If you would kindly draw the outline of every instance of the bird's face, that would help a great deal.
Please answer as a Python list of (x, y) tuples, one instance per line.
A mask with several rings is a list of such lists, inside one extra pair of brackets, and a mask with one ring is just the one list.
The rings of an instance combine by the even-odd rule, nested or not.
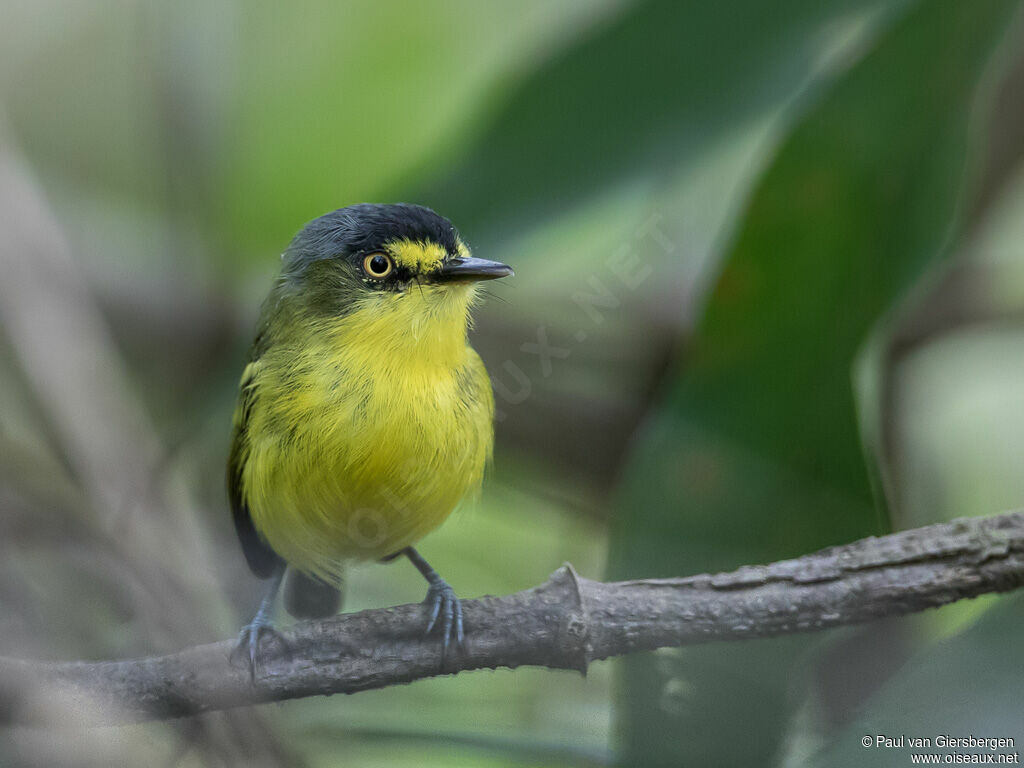
[(296, 237), (284, 256), (283, 283), (287, 300), (297, 300), (321, 318), (349, 318), (371, 328), (401, 329), (418, 337), (424, 333), (461, 323), (463, 331), (479, 281), (513, 275), (511, 268), (502, 263), (474, 258), (451, 223), (431, 210), (420, 206), (398, 204), (394, 205), (356, 205), (330, 213), (309, 223)]
[(288, 324), (307, 333), (329, 335), (337, 341), (405, 354), (441, 355), (431, 344), (440, 344), (450, 352), (461, 348), (478, 282), (512, 275), (512, 269), (503, 263), (474, 258), (450, 221), (419, 205), (358, 205), (340, 209), (307, 223), (285, 253), (281, 280), (270, 303), (293, 318)]

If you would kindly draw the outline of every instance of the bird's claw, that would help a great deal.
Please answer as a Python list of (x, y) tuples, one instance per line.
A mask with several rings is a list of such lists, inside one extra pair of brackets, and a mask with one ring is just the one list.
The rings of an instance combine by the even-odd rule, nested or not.
[(231, 654), (229, 659), (232, 666), (248, 668), (251, 682), (255, 681), (256, 671), (263, 668), (266, 657), (264, 651), (265, 639), (269, 638), (281, 648), (285, 654), (290, 654), (290, 646), (282, 634), (276, 630), (270, 622), (257, 619), (244, 627), (239, 634), (238, 642)]
[(428, 607), (430, 614), (425, 634), (430, 634), (436, 626), (440, 627), (442, 638), (442, 664), (447, 655), (453, 636), (457, 647), (462, 647), (464, 643), (463, 613), (460, 601), (452, 587), (442, 580), (431, 584), (424, 602)]

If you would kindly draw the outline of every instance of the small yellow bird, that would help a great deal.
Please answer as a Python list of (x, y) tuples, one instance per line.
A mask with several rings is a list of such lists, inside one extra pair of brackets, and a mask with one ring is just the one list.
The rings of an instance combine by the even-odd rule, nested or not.
[(283, 255), (282, 269), (265, 303), (249, 362), (241, 377), (227, 477), (235, 527), (251, 571), (270, 583), (255, 617), (241, 632), (238, 649), (254, 675), (264, 635), (275, 635), (270, 614), (286, 568), (290, 568), (288, 610), (308, 618), (337, 611), (343, 564), (358, 560), (387, 560), (404, 553), (429, 582), (427, 632), (440, 625), (444, 654), (452, 638), (460, 645), (463, 639), (462, 610), (455, 592), (413, 548), (414, 543), (441, 524), (462, 498), (479, 487), (493, 444), (493, 396), (486, 368), (466, 339), (478, 281), (513, 275), (508, 265), (473, 257), (450, 221), (422, 206), (361, 204), (331, 212), (305, 225)]

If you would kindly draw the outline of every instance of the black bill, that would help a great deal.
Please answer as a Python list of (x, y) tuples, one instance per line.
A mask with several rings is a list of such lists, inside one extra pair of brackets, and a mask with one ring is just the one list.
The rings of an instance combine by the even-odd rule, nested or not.
[(512, 268), (505, 264), (499, 262), (470, 257), (456, 257), (445, 263), (437, 274), (437, 279), (444, 282), (490, 280), (514, 275)]

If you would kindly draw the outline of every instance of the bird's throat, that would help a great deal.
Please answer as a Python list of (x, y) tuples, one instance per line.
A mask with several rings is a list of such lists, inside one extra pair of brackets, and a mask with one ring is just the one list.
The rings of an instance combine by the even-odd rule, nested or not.
[(466, 337), (474, 291), (473, 286), (414, 286), (402, 293), (378, 295), (359, 303), (352, 312), (339, 319), (330, 331), (332, 348), (363, 356), (367, 365), (385, 365), (390, 368), (410, 366), (418, 368), (458, 368), (464, 365), (467, 353)]

